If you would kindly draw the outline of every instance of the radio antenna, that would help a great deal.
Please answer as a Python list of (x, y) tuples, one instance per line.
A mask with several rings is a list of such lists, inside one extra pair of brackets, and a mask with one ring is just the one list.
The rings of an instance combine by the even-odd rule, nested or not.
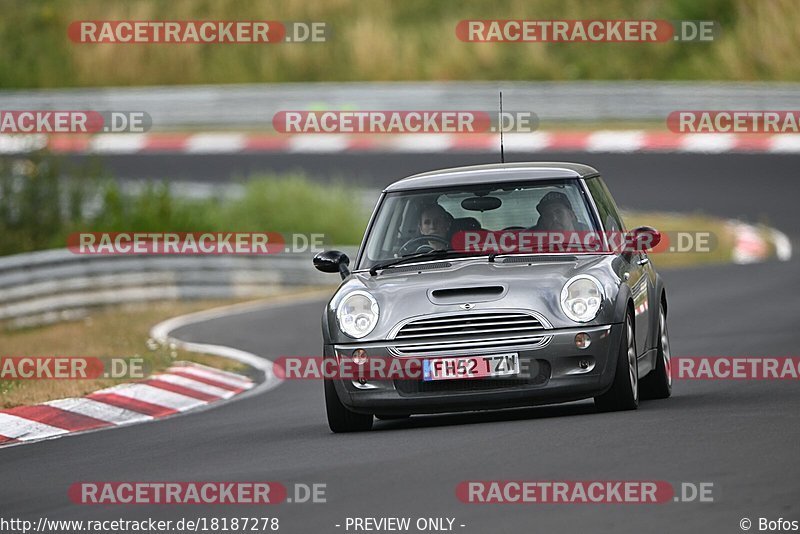
[(498, 126), (500, 130), (500, 145), (501, 159), (501, 163), (505, 163), (504, 154), (503, 131), (503, 105), (502, 90), (499, 93), (499, 109)]

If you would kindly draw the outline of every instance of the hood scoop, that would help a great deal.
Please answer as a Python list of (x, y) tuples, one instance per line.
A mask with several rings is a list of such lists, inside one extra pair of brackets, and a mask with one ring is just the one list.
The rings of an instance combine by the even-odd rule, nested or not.
[(428, 298), (432, 303), (445, 305), (450, 304), (454, 304), (484, 302), (497, 300), (503, 297), (507, 291), (507, 287), (500, 285), (493, 285), (489, 286), (480, 286), (447, 288), (433, 289), (428, 291)]

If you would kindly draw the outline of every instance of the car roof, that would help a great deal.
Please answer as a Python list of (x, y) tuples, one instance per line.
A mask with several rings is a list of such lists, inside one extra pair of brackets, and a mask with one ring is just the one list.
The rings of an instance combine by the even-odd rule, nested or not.
[(442, 187), (457, 185), (472, 185), (477, 184), (560, 179), (583, 178), (599, 174), (597, 170), (589, 166), (577, 163), (559, 162), (523, 162), (517, 163), (489, 164), (450, 168), (427, 172), (410, 176), (395, 182), (385, 188), (383, 192), (389, 192)]

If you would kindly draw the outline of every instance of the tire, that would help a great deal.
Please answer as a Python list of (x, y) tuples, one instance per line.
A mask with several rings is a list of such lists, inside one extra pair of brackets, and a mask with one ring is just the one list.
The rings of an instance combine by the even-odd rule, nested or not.
[(377, 414), (376, 413), (375, 417), (380, 420), (388, 421), (393, 420), (401, 420), (410, 418), (410, 414), (393, 415)]
[(599, 411), (606, 412), (614, 411), (633, 410), (637, 409), (639, 404), (638, 371), (638, 362), (636, 352), (633, 325), (633, 320), (629, 312), (626, 317), (615, 368), (615, 375), (610, 389), (601, 395), (594, 398), (595, 405)]
[(640, 394), (643, 399), (665, 399), (671, 396), (672, 383), (671, 368), (671, 357), (666, 313), (662, 304), (659, 311), (659, 335), (658, 339), (656, 368), (641, 380), (640, 389)]
[(350, 410), (342, 404), (336, 392), (334, 384), (331, 380), (324, 380), (325, 396), (325, 400), (328, 423), (332, 432), (337, 433), (367, 431), (371, 430), (373, 423), (373, 416), (370, 414), (360, 414)]

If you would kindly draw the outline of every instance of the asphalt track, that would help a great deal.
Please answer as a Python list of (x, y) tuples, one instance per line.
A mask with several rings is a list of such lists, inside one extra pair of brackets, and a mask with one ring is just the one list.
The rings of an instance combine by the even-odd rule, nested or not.
[[(739, 520), (748, 516), (758, 530), (758, 518), (800, 520), (800, 462), (796, 461), (800, 434), (798, 381), (719, 381), (679, 381), (670, 400), (644, 402), (637, 412), (597, 414), (590, 402), (487, 413), (414, 417), (408, 422), (378, 422), (370, 434), (332, 435), (325, 422), (321, 384), (309, 381), (284, 383), (276, 389), (211, 410), (147, 424), (5, 449), (0, 454), (0, 517), (83, 519), (278, 516), (282, 532), (344, 532), (345, 517), (367, 516), (454, 517), (457, 532), (486, 534), (500, 532), (680, 532), (740, 532)], [(671, 337), (674, 355), (796, 356), (798, 343), (800, 260), (713, 267), (664, 272), (669, 292)], [(623, 168), (631, 157), (630, 177), (647, 171), (647, 181), (610, 178), (612, 190), (624, 206), (681, 211), (700, 209), (712, 214), (757, 217), (756, 205), (770, 211), (773, 223), (797, 243), (800, 233), (794, 208), (799, 187), (791, 179), (798, 158), (750, 156), (664, 156), (658, 158), (581, 154), (569, 159), (595, 163), (603, 170)], [(267, 506), (83, 506), (70, 503), (66, 488), (77, 481), (130, 481), (265, 480), (327, 484), (327, 503)], [(459, 503), (454, 490), (461, 480), (657, 480), (714, 483), (714, 503), (671, 503), (652, 505), (476, 505)], [(267, 357), (319, 354), (321, 301), (248, 312), (185, 327), (173, 333), (182, 339), (228, 345)], [(442, 167), (457, 162), (450, 155), (439, 158)], [(379, 180), (391, 168), (384, 163)]]

